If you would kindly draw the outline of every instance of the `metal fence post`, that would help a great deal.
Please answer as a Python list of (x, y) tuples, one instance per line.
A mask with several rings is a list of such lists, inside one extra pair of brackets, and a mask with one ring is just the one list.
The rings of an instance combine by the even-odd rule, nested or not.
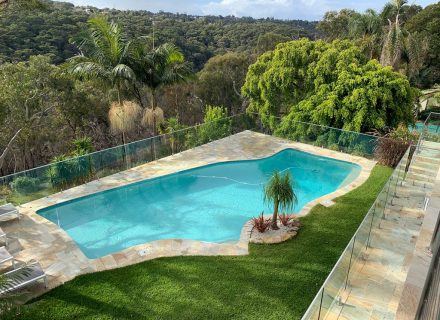
[(321, 311), (323, 299), (324, 293), (324, 289), (323, 287), (321, 294), (320, 304), (318, 314), (318, 320), (320, 320), (321, 315)]

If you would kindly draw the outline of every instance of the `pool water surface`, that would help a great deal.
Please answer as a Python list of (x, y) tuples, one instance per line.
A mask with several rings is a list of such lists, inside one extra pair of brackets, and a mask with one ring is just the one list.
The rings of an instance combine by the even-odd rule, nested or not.
[(218, 163), (147, 180), (90, 195), (39, 210), (38, 214), (53, 222), (66, 231), (88, 258), (95, 259), (140, 244), (163, 239), (187, 239), (219, 243), (239, 240), (242, 227), (250, 219), (263, 213), (270, 214), (273, 207), (263, 202), (263, 187), (274, 171), (290, 171), (294, 181), (294, 188), (299, 201), (292, 211), (297, 213), (309, 202), (324, 195), (331, 193), (355, 180), (359, 175), (361, 167), (356, 164), (310, 154), (292, 149), (286, 149), (270, 157), (262, 159)]

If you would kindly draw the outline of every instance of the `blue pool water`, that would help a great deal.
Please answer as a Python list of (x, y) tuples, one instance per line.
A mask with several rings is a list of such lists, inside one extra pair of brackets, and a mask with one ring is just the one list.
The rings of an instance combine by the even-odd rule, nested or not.
[(413, 126), (412, 129), (414, 129), (417, 131), (421, 132), (427, 129), (429, 133), (436, 133), (440, 134), (440, 127), (439, 125), (431, 124), (428, 125), (426, 129), (423, 122), (417, 122), (414, 128)]
[(242, 227), (248, 220), (262, 212), (271, 213), (272, 208), (263, 202), (263, 186), (275, 170), (287, 170), (292, 173), (295, 183), (294, 187), (299, 200), (293, 211), (298, 212), (307, 203), (321, 196), (332, 192), (355, 179), (362, 169), (355, 164), (317, 156), (291, 149), (286, 149), (268, 158), (257, 160), (219, 163), (140, 182), (73, 200), (40, 210), (38, 214), (57, 224), (68, 233), (88, 258), (98, 258), (124, 249), (139, 244), (161, 239), (188, 239), (212, 242), (225, 242), (239, 239)]

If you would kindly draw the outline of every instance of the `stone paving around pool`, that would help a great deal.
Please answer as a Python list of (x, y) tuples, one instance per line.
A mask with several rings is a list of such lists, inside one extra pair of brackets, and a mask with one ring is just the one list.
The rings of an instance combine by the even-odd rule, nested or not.
[[(298, 216), (306, 215), (314, 206), (345, 194), (365, 182), (376, 163), (367, 159), (309, 145), (289, 141), (250, 131), (245, 131), (238, 134), (165, 158), (136, 167), (23, 205), (19, 207), (22, 216), (21, 220), (2, 221), (0, 225), (9, 237), (9, 250), (19, 262), (39, 261), (48, 276), (49, 289), (60, 285), (82, 274), (117, 268), (161, 257), (202, 255), (206, 256), (225, 255), (248, 255), (248, 242), (253, 229), (249, 222), (243, 227), (239, 241), (220, 244), (189, 240), (161, 240), (135, 246), (101, 258), (92, 260), (86, 257), (66, 232), (53, 223), (36, 214), (37, 210), (79, 197), (159, 176), (218, 162), (264, 158), (287, 148), (292, 148), (318, 155), (356, 163), (362, 167), (360, 175), (351, 183), (332, 193), (314, 200), (304, 207)], [(32, 296), (37, 296), (44, 292), (43, 286), (36, 286), (32, 291)]]

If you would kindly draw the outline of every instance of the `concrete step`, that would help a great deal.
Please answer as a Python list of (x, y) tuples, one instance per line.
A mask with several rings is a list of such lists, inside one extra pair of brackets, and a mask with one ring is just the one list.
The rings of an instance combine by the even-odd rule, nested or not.
[(436, 178), (436, 176), (427, 174), (426, 173), (422, 173), (408, 172), (407, 177), (406, 175), (406, 180), (411, 179), (422, 182), (434, 182)]
[(434, 183), (430, 181), (424, 181), (411, 179), (407, 179), (404, 183), (405, 186), (411, 186), (420, 187), (427, 191), (425, 192), (430, 192), (430, 190), (432, 190)]
[(410, 172), (413, 172), (419, 174), (426, 174), (432, 176), (436, 176), (439, 170), (437, 167), (431, 166), (433, 167), (422, 166), (417, 164), (413, 164), (412, 166), (411, 164)]
[(415, 156), (413, 160), (413, 164), (426, 164), (440, 166), (440, 158), (428, 156), (426, 155), (419, 154)]

